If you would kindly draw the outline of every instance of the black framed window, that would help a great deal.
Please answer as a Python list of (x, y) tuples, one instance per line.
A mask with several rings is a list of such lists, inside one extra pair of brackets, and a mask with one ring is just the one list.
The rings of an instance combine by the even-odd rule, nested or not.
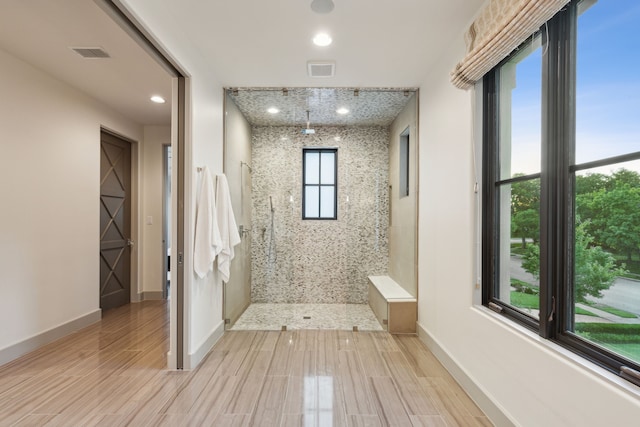
[(408, 127), (400, 134), (399, 145), (399, 197), (401, 198), (409, 196), (410, 192), (410, 178), (410, 127)]
[(483, 304), (640, 385), (640, 277), (640, 119), (640, 76), (635, 71), (640, 63), (640, 46), (636, 29), (640, 10), (627, 3), (610, 0), (574, 0), (483, 79), (483, 121)]
[(337, 219), (337, 149), (333, 148), (312, 149), (303, 149), (303, 192), (302, 205), (303, 219)]

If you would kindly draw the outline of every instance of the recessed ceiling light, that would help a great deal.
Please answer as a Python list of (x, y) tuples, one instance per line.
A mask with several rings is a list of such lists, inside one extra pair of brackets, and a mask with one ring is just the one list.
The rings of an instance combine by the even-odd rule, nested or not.
[(313, 42), (315, 45), (323, 47), (328, 46), (332, 43), (332, 39), (328, 34), (324, 33), (319, 33), (313, 38)]
[(269, 107), (271, 108), (268, 108), (267, 112), (271, 114), (277, 114), (279, 111), (280, 110), (274, 107)]
[(335, 111), (339, 114), (344, 115), (349, 113), (349, 110), (346, 108), (342, 107)]
[(166, 102), (164, 98), (163, 97), (158, 95), (155, 95), (150, 98), (150, 99), (152, 102), (162, 104)]

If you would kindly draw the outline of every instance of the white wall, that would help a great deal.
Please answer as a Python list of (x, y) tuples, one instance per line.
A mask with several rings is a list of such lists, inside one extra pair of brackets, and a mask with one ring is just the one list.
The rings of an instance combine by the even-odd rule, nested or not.
[(0, 50), (0, 148), (0, 326), (0, 350), (15, 345), (44, 332), (92, 313), (99, 312), (99, 201), (100, 171), (100, 130), (102, 126), (136, 141), (142, 141), (142, 128), (74, 89)]
[[(456, 89), (449, 83), (449, 73), (463, 54), (462, 36), (450, 44), (447, 54), (426, 78), (420, 89), (420, 121), (419, 324), (423, 338), (467, 387), (480, 403), (486, 403), (478, 392), (483, 392), (517, 426), (576, 426), (631, 425), (640, 418), (640, 398), (637, 388), (564, 351), (535, 335), (515, 327), (495, 313), (474, 305), (474, 301), (479, 301), (479, 290), (475, 289), (477, 255), (474, 183), (472, 140), (472, 122), (481, 113), (473, 111), (473, 93)], [(508, 425), (508, 420), (493, 413), (493, 420), (500, 425)]]
[(223, 148), (223, 90), (211, 77), (211, 73), (207, 72), (191, 78), (191, 127), (190, 149), (187, 153), (187, 175), (191, 175), (191, 181), (186, 190), (186, 204), (190, 205), (190, 212), (187, 211), (185, 229), (185, 258), (186, 268), (185, 289), (187, 296), (185, 312), (189, 314), (188, 349), (187, 369), (194, 368), (205, 355), (224, 331), (222, 300), (222, 281), (217, 273), (212, 272), (203, 279), (198, 278), (193, 271), (193, 252), (196, 192), (199, 182), (199, 177), (195, 167), (208, 166), (212, 174), (223, 173), (223, 162), (222, 158)]
[(140, 293), (157, 298), (163, 290), (164, 279), (163, 268), (163, 214), (164, 146), (171, 144), (171, 126), (144, 126), (144, 141), (142, 145), (142, 162), (141, 175), (143, 180), (141, 193), (142, 199), (142, 209), (140, 217), (139, 226), (142, 231), (142, 241), (140, 247), (142, 264), (141, 269)]
[[(195, 221), (195, 207), (199, 178), (197, 167), (207, 166), (213, 174), (223, 173), (223, 90), (206, 60), (179, 31), (174, 31), (174, 16), (155, 0), (120, 0), (123, 4), (165, 50), (171, 54), (172, 58), (187, 76), (186, 129), (185, 153), (173, 153), (174, 170), (179, 155), (184, 155), (186, 172), (185, 177), (185, 249), (184, 258), (185, 272), (184, 285), (185, 289), (184, 350), (185, 370), (196, 366), (225, 330), (222, 315), (222, 284), (218, 274), (212, 273), (200, 280), (193, 271), (193, 237)], [(171, 289), (171, 306), (172, 326), (169, 366), (175, 366), (176, 308), (175, 285)], [(172, 245), (172, 283), (177, 282), (175, 261), (177, 253)], [(172, 241), (176, 241), (173, 233)]]

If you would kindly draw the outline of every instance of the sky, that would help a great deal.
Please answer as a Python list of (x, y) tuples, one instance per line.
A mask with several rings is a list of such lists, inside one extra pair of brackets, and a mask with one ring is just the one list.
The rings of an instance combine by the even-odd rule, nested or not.
[[(633, 0), (599, 0), (578, 17), (576, 163), (580, 163), (640, 151), (640, 2)], [(535, 173), (540, 171), (540, 154), (541, 56), (542, 48), (538, 48), (534, 53), (518, 63), (516, 88), (512, 91), (512, 144), (513, 148), (511, 173)], [(623, 166), (608, 166), (592, 172), (607, 173)], [(636, 161), (624, 166), (640, 171), (640, 162)]]

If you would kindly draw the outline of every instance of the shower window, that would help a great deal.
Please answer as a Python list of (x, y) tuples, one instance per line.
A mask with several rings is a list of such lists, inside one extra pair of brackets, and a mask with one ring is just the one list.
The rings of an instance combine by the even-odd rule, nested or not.
[(400, 134), (399, 155), (399, 197), (401, 198), (409, 196), (410, 189), (409, 186), (410, 178), (409, 180), (410, 172), (410, 155), (409, 157), (410, 149), (410, 128), (408, 127)]
[(302, 205), (303, 219), (337, 219), (337, 149), (303, 149), (303, 192)]

